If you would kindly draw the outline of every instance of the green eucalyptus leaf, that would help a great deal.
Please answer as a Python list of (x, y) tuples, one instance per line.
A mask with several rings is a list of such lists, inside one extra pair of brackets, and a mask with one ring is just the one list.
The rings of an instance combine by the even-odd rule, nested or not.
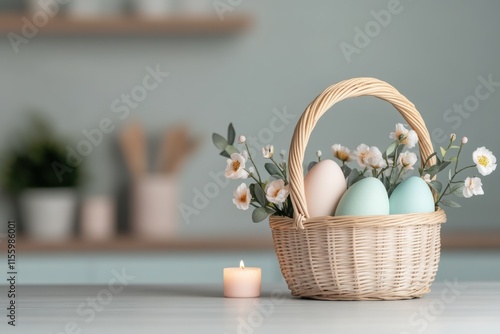
[(442, 199), (441, 202), (441, 204), (445, 205), (445, 206), (453, 208), (457, 208), (461, 207), (461, 205), (451, 200), (447, 199)]
[(252, 219), (254, 223), (257, 223), (262, 221), (266, 219), (269, 215), (269, 214), (265, 208), (261, 207), (257, 208), (256, 207), (252, 213)]
[[(265, 163), (265, 168), (269, 174), (273, 176), (276, 175), (281, 175), (281, 171), (280, 170), (275, 164), (271, 163)], [(282, 176), (277, 177), (280, 178), (282, 178)]]
[(437, 181), (438, 180), (434, 180), (429, 183), (429, 185), (439, 194), (440, 194), (442, 190), (442, 186), (441, 182)]
[(255, 192), (255, 185), (256, 185), (255, 183), (251, 183), (249, 187), (249, 190), (251, 194), (252, 198), (252, 199), (256, 199)]
[(447, 152), (446, 149), (445, 149), (442, 147), (440, 147), (440, 149), (443, 160)]
[(225, 157), (230, 158), (230, 156), (225, 150), (221, 152), (220, 151), (220, 155)]
[(224, 150), (228, 143), (226, 139), (220, 135), (216, 133), (213, 133), (212, 136), (212, 140), (215, 146), (220, 150)]
[(230, 123), (228, 127), (228, 135), (227, 140), (229, 145), (233, 145), (235, 140), (235, 131), (232, 123)]
[(399, 141), (395, 141), (391, 143), (387, 149), (385, 153), (387, 157), (388, 156), (391, 156), (395, 151), (398, 146)]
[(460, 147), (461, 146), (454, 145), (449, 147), (452, 149), (459, 149)]
[(450, 164), (450, 161), (443, 161), (440, 165), (438, 173), (439, 172), (443, 170)]
[(225, 151), (230, 155), (234, 153), (239, 153), (239, 150), (234, 147), (235, 146), (230, 145), (226, 145), (225, 147)]
[(448, 160), (449, 162), (453, 162), (457, 161), (457, 157), (453, 157)]
[(342, 168), (341, 169), (343, 173), (345, 179), (346, 178), (350, 175), (350, 174), (352, 170), (349, 166), (345, 165), (344, 165), (340, 167)]
[(360, 180), (365, 178), (366, 177), (357, 170), (358, 169), (353, 169), (349, 175), (348, 177), (347, 184), (348, 187), (352, 186), (354, 184)]
[(390, 182), (388, 177), (384, 174), (382, 174), (381, 177), (381, 181), (384, 185), (386, 189), (387, 190), (388, 190), (390, 186)]
[(425, 170), (424, 169), (424, 174), (430, 174), (430, 177), (433, 178), (440, 170), (440, 166), (441, 165), (437, 164), (433, 166)]
[(460, 197), (464, 197), (463, 192), (463, 190), (465, 186), (464, 184), (458, 184), (451, 188), (450, 192), (455, 196)]
[(425, 167), (432, 158), (432, 157), (437, 156), (437, 153), (436, 152), (432, 153), (430, 156), (429, 155), (425, 161), (424, 166)]
[(405, 146), (401, 144), (397, 147), (397, 151), (396, 151), (398, 156), (400, 155), (403, 150)]
[(317, 163), (316, 161), (313, 161), (309, 163), (307, 167), (307, 171), (309, 172)]
[(267, 201), (266, 196), (264, 191), (260, 185), (256, 185), (254, 189), (255, 195), (256, 198), (259, 204), (264, 207), (267, 203)]
[(266, 210), (269, 215), (272, 215), (276, 213), (276, 212), (275, 210), (268, 207), (265, 207)]

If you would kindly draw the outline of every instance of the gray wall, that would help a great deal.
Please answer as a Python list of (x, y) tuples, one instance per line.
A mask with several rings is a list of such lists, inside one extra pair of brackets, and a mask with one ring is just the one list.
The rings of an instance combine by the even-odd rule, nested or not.
[[(76, 143), (83, 138), (82, 130), (95, 128), (100, 120), (108, 116), (117, 127), (124, 123), (110, 110), (112, 101), (141, 83), (146, 72), (145, 67), (159, 64), (162, 70), (170, 72), (169, 76), (132, 114), (143, 120), (153, 136), (163, 128), (181, 120), (188, 120), (206, 140), (198, 155), (191, 160), (182, 177), (182, 202), (191, 206), (195, 189), (201, 189), (212, 180), (208, 173), (223, 170), (225, 163), (210, 143), (211, 131), (224, 132), (228, 122), (233, 121), (239, 134), (256, 135), (274, 118), (273, 109), (284, 110), (298, 116), (312, 99), (329, 85), (346, 78), (371, 75), (391, 83), (416, 104), (431, 131), (456, 132), (458, 136), (466, 135), (471, 139), (464, 155), (468, 160), (474, 148), (484, 145), (500, 155), (497, 127), (499, 123), (500, 87), (494, 87), (495, 91), (465, 118), (457, 113), (446, 114), (446, 110), (474, 95), (480, 76), (500, 82), (499, 1), (416, 1), (402, 0), (400, 12), (348, 62), (339, 47), (342, 42), (354, 45), (355, 27), (363, 29), (373, 18), (369, 11), (387, 9), (389, 1), (277, 1), (245, 1), (235, 11), (254, 13), (255, 27), (241, 34), (206, 38), (190, 37), (35, 37), (15, 55), (5, 36), (0, 41), (0, 99), (1, 103), (0, 148), (7, 148), (14, 129), (24, 127), (24, 111), (31, 108), (42, 110), (48, 115), (61, 133), (73, 136)], [(339, 142), (353, 147), (361, 142), (382, 146), (387, 145), (395, 123), (401, 120), (391, 106), (373, 99), (359, 99), (342, 103), (326, 115), (314, 133), (307, 156), (311, 159), (316, 148), (326, 153), (331, 144)], [(182, 223), (182, 233), (188, 235), (244, 233), (249, 234), (269, 233), (266, 224), (251, 224), (250, 213), (239, 212), (231, 202), (232, 189), (240, 183), (233, 182), (187, 223)], [(450, 210), (445, 230), (498, 228), (500, 180), (494, 174), (483, 179), (486, 196), (462, 201), (466, 208)], [(116, 155), (115, 133), (107, 136), (86, 160), (88, 179), (84, 190), (86, 194), (113, 194), (124, 180), (125, 171)], [(282, 131), (273, 135), (275, 147), (288, 149), (295, 119)], [(4, 221), (13, 214), (2, 200), (0, 219)], [(456, 117), (452, 122), (446, 115)]]

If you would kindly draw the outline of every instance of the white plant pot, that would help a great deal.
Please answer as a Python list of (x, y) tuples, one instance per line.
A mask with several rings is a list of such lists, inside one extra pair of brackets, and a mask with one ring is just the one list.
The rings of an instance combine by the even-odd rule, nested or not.
[(71, 236), (73, 231), (74, 221), (78, 198), (76, 190), (72, 188), (42, 188), (38, 189), (29, 189), (22, 193), (20, 197), (20, 208), (27, 234), (33, 239), (46, 240), (58, 240), (65, 239)]
[(133, 230), (136, 235), (143, 238), (164, 240), (174, 238), (177, 234), (178, 226), (177, 203), (178, 205), (177, 190), (177, 179), (161, 175), (148, 175), (135, 183), (133, 193)]

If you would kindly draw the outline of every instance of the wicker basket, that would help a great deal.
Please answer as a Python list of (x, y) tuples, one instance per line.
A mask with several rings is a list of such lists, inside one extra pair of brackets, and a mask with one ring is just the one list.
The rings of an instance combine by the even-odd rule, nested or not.
[[(356, 78), (331, 85), (309, 105), (298, 122), (291, 143), (289, 161), (291, 196), (295, 212), (295, 218), (271, 216), (270, 223), (276, 252), (284, 278), (294, 296), (325, 300), (390, 300), (418, 298), (429, 292), (437, 271), (440, 254), (440, 225), (446, 221), (444, 211), (439, 208), (433, 213), (368, 216), (309, 217), (304, 193), (303, 158), (310, 135), (320, 117), (336, 103), (348, 98), (363, 96), (373, 96), (391, 103), (400, 113), (409, 125), (418, 133), (421, 158), (429, 156), (433, 151), (428, 131), (423, 120), (413, 104), (388, 83), (372, 78)], [(431, 159), (429, 165), (435, 164), (435, 159)]]

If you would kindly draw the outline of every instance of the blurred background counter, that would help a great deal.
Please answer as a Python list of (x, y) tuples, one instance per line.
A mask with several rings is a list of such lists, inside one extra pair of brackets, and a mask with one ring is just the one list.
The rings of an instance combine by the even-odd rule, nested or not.
[[(471, 138), (464, 155), (470, 155), (480, 142), (499, 155), (498, 131), (500, 99), (497, 83), (500, 79), (498, 31), (499, 2), (439, 1), (400, 2), (401, 10), (364, 45), (359, 46), (359, 33), (388, 6), (387, 1), (342, 2), (165, 0), (73, 0), (67, 5), (34, 0), (0, 0), (0, 103), (0, 179), (0, 232), (5, 232), (9, 218), (18, 220), (20, 283), (106, 283), (112, 269), (126, 268), (142, 283), (220, 282), (221, 268), (238, 264), (240, 258), (263, 269), (265, 283), (281, 280), (267, 223), (256, 224), (230, 202), (236, 183), (229, 183), (223, 176), (225, 161), (211, 144), (210, 133), (224, 131), (228, 122), (234, 121), (237, 133), (250, 137), (252, 151), (272, 142), (277, 149), (287, 149), (298, 117), (318, 92), (335, 82), (354, 76), (375, 76), (394, 85), (415, 104), (426, 121), (436, 148), (447, 140), (443, 134), (453, 132)], [(448, 210), (448, 222), (443, 225), (443, 255), (437, 279), (500, 280), (499, 178), (489, 178), (484, 186), (487, 197), (466, 199), (473, 210)], [(312, 160), (317, 149), (328, 152), (331, 145), (339, 142), (352, 148), (360, 142), (383, 146), (387, 141), (379, 133), (389, 133), (401, 118), (383, 102), (368, 99), (344, 102), (323, 117), (311, 139), (305, 160)], [(492, 81), (485, 99), (472, 109), (458, 112), (455, 106), (465, 103), (485, 81)], [(341, 46), (347, 43), (356, 47), (356, 52), (347, 55)]]

